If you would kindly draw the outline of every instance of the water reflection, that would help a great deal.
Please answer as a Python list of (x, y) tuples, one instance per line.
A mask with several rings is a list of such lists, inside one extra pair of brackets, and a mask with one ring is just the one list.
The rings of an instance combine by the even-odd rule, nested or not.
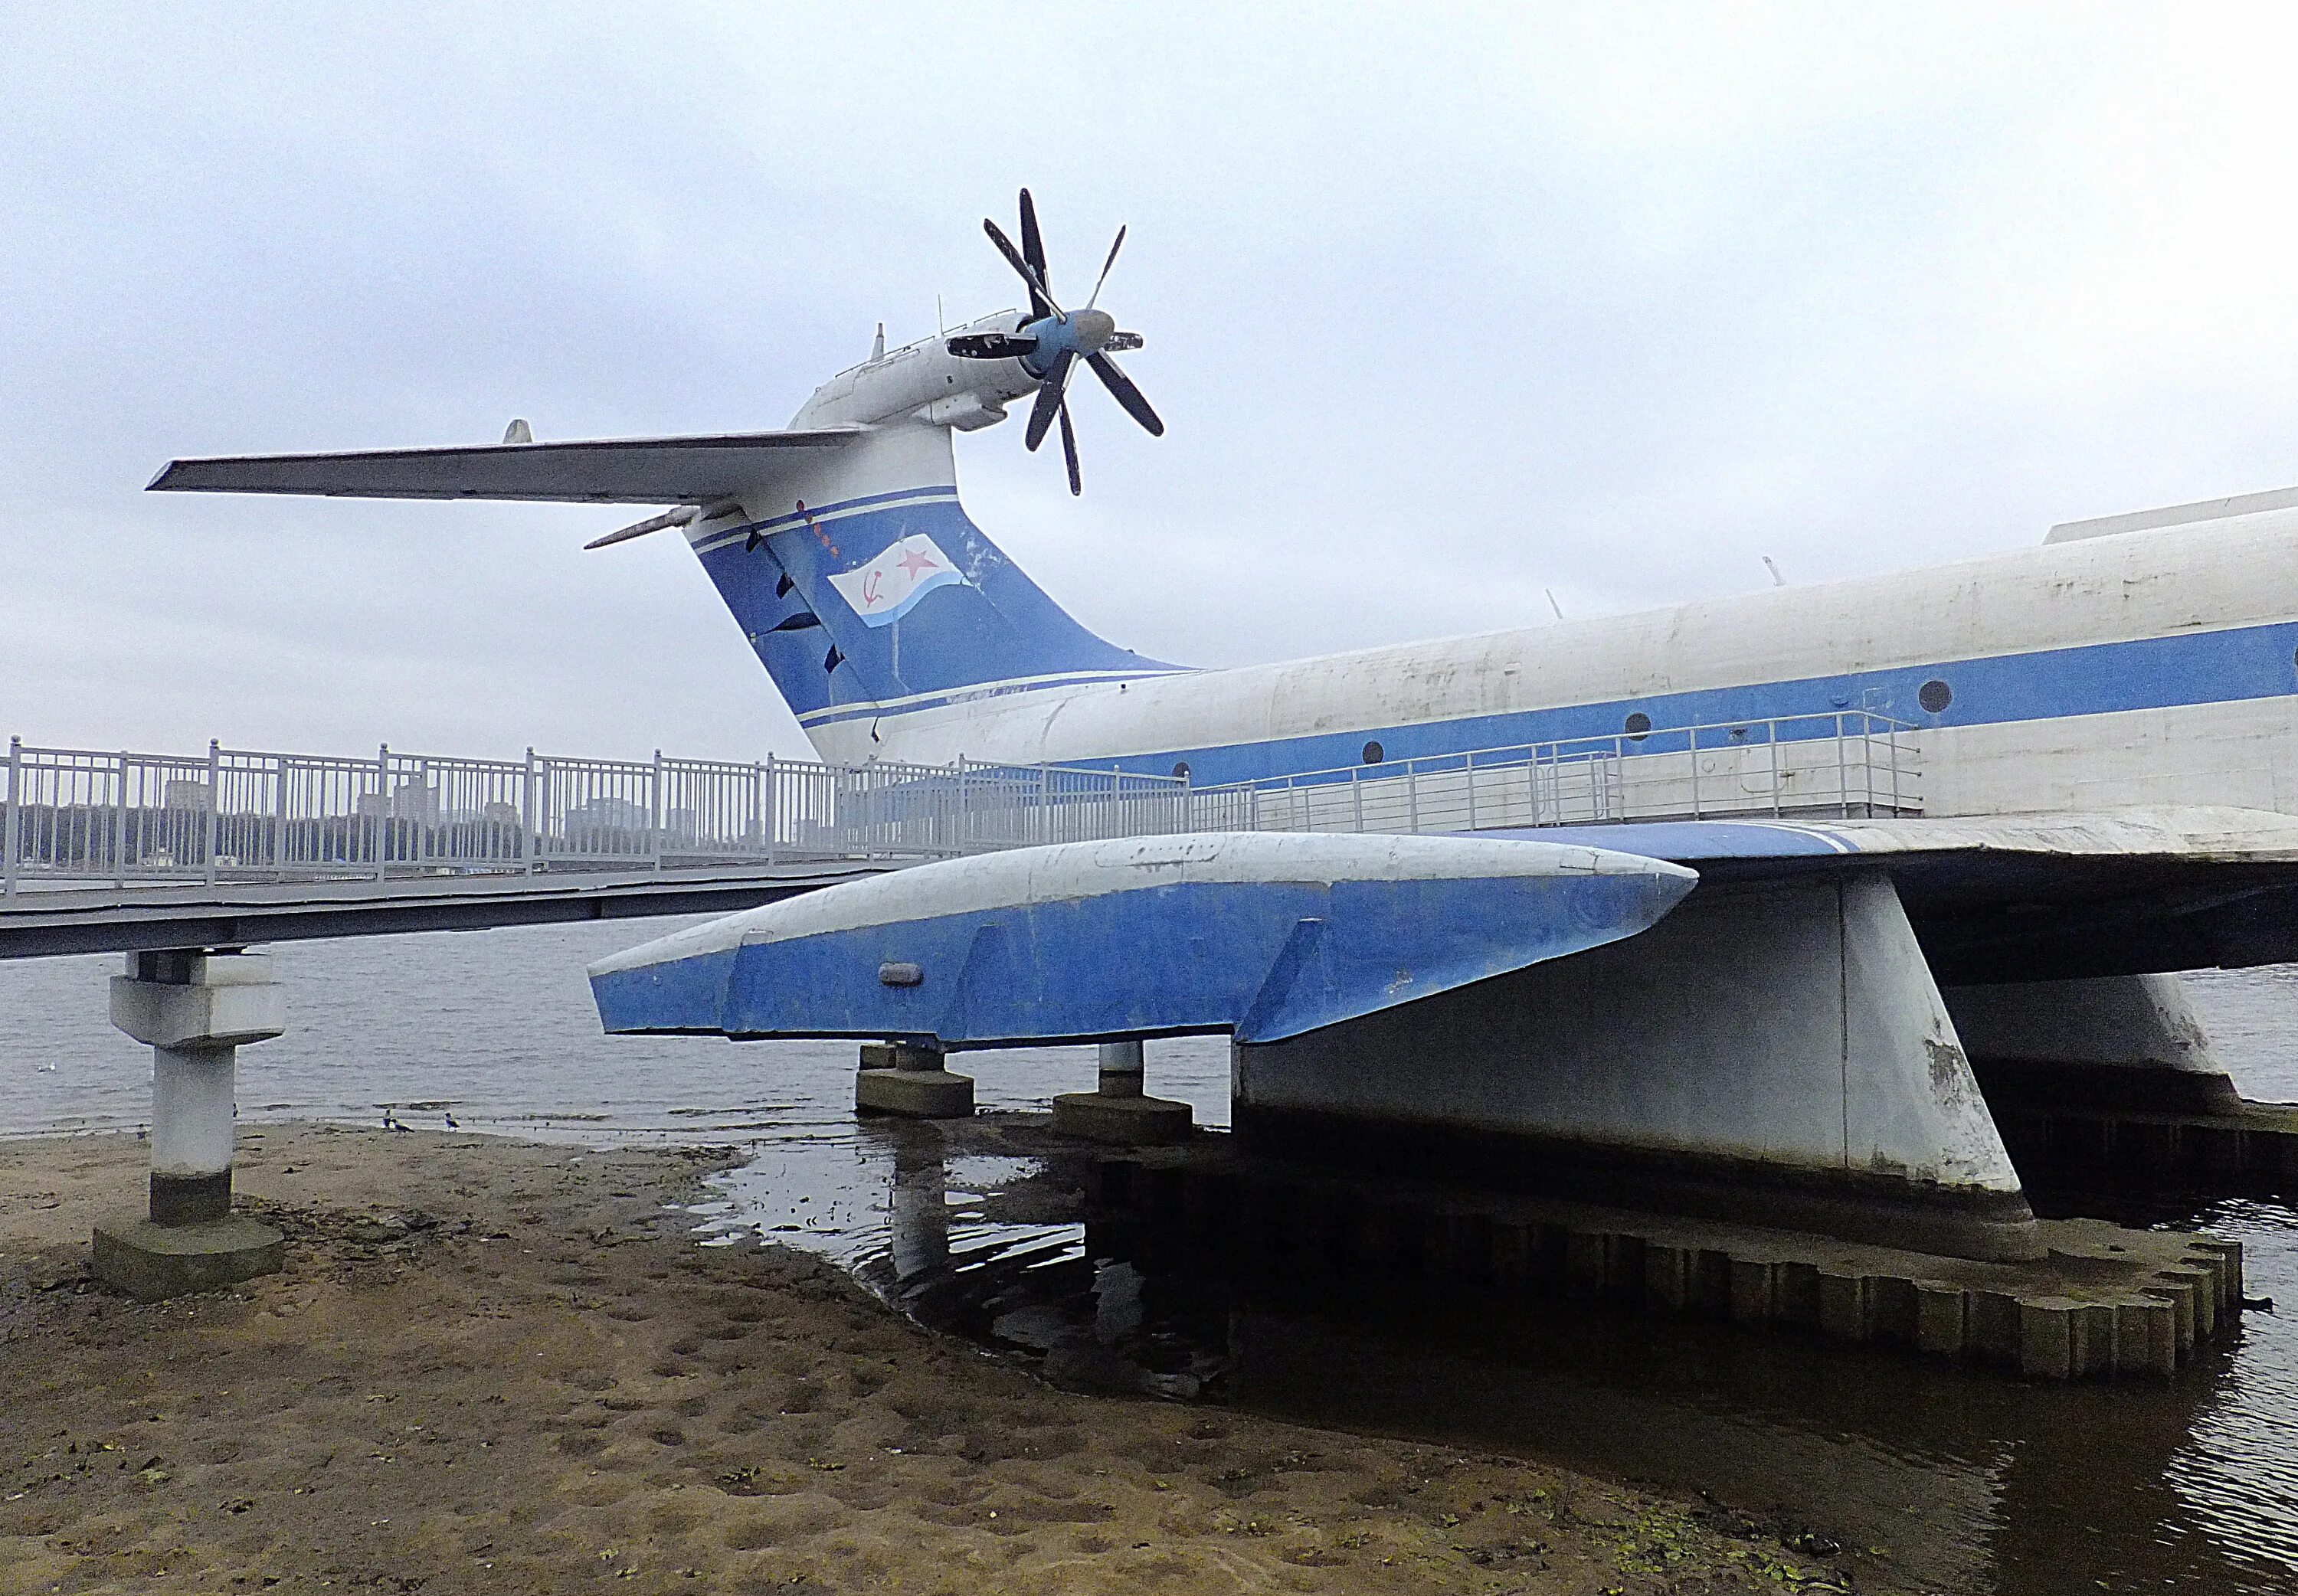
[[(728, 1175), (709, 1224), (722, 1235), (752, 1229), (820, 1247), (918, 1319), (1024, 1360), (1070, 1389), (1226, 1402), (1301, 1422), (1530, 1452), (1683, 1493), (1706, 1492), (1790, 1544), (1843, 1542), (1847, 1556), (1921, 1588), (2021, 1596), (2081, 1589), (2288, 1592), (2298, 1564), (2298, 1437), (2284, 1380), (2298, 1358), (2275, 1316), (2165, 1381), (2058, 1386), (1924, 1364), (1889, 1352), (1452, 1287), (1413, 1274), (1322, 1271), (1296, 1249), (1278, 1257), (1242, 1246), (1211, 1217), (1029, 1127), (993, 1118), (954, 1125), (863, 1124), (847, 1145), (845, 1199), (757, 1164)], [(2244, 1203), (2122, 1217), (2250, 1237), (2250, 1291), (2298, 1295), (2298, 1214)]]

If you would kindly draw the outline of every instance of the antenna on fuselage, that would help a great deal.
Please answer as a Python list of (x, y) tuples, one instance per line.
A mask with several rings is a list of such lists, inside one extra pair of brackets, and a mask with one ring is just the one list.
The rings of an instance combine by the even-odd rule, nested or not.
[(1765, 555), (1760, 557), (1764, 565), (1769, 572), (1776, 587), (1783, 587), (1787, 585), (1784, 578), (1777, 566), (1770, 556)]
[(1544, 593), (1557, 619), (1560, 621), (1564, 619), (1564, 614), (1551, 589), (1543, 589)]
[(885, 324), (881, 321), (877, 324), (871, 360), (874, 362), (884, 359), (886, 351)]

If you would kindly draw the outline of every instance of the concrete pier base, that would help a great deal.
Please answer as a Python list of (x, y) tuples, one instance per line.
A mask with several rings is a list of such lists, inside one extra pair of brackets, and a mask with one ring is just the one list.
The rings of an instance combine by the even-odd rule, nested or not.
[(1145, 1063), (1143, 1044), (1137, 1040), (1104, 1044), (1100, 1046), (1098, 1089), (1093, 1093), (1060, 1094), (1054, 1099), (1053, 1123), (1055, 1133), (1119, 1145), (1152, 1145), (1186, 1140), (1193, 1128), (1193, 1110), (1187, 1103), (1147, 1096), (1144, 1092)]
[(1450, 1298), (1503, 1311), (1516, 1299), (1559, 1298), (1604, 1311), (1710, 1319), (1754, 1329), (1890, 1349), (2048, 1380), (2170, 1376), (2204, 1347), (2234, 1336), (2245, 1302), (2241, 1245), (2189, 1233), (2134, 1230), (2088, 1219), (2038, 1221), (2038, 1257), (1980, 1261), (1758, 1228), (1409, 1180), (1341, 1176), (1203, 1143), (1106, 1157), (1084, 1181), (1095, 1252), (1229, 1280), (1246, 1292), (1316, 1302), (1339, 1280), (1359, 1295), (1375, 1280), (1409, 1290), (1416, 1302)]
[(856, 1112), (917, 1119), (946, 1119), (971, 1116), (974, 1107), (973, 1078), (948, 1072), (940, 1052), (899, 1044), (873, 1044), (862, 1046), (856, 1082)]
[(93, 1239), (93, 1266), (97, 1277), (141, 1301), (212, 1289), (282, 1269), (285, 1245), (278, 1232), (231, 1212), (236, 1056), (239, 1046), (276, 1037), (285, 1030), (285, 993), (261, 956), (190, 951), (131, 953), (126, 974), (112, 980), (111, 1005), (114, 1025), (153, 1048), (153, 1106), (147, 1214), (114, 1216), (97, 1224)]
[(281, 1270), (284, 1266), (284, 1238), (278, 1231), (241, 1215), (184, 1224), (161, 1225), (137, 1214), (122, 1214), (98, 1221), (93, 1237), (93, 1266), (97, 1278), (144, 1302), (217, 1288)]

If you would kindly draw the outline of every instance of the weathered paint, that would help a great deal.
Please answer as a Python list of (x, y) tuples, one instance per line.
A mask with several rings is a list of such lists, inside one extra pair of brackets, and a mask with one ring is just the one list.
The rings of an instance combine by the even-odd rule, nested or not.
[(609, 1031), (709, 1031), (739, 1036), (864, 1036), (973, 1046), (1189, 1032), (1230, 1032), (1249, 1040), (1285, 1038), (1636, 934), (1668, 913), (1698, 880), (1682, 867), (1585, 847), (1446, 838), (1210, 834), (1050, 846), (930, 865), (694, 927), (591, 966), (592, 988)]

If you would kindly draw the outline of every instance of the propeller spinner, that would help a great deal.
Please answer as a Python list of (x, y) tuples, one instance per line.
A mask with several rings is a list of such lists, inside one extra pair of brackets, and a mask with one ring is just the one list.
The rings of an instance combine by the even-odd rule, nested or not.
[(1056, 418), (1060, 423), (1070, 491), (1079, 494), (1081, 484), (1074, 434), (1066, 406), (1066, 387), (1079, 361), (1088, 367), (1120, 405), (1152, 436), (1162, 435), (1163, 425), (1145, 398), (1111, 358), (1112, 351), (1140, 349), (1144, 341), (1139, 334), (1118, 330), (1114, 317), (1096, 308), (1098, 297), (1124, 241), (1127, 229), (1120, 226), (1085, 308), (1065, 312), (1053, 298), (1046, 283), (1046, 257), (1032, 196), (1025, 187), (1019, 193), (1022, 245), (1018, 249), (994, 220), (984, 219), (984, 231), (1029, 286), (1031, 318), (1013, 334), (968, 334), (947, 340), (948, 352), (965, 359), (1017, 359), (1040, 384), (1024, 436), (1028, 449), (1036, 451)]

